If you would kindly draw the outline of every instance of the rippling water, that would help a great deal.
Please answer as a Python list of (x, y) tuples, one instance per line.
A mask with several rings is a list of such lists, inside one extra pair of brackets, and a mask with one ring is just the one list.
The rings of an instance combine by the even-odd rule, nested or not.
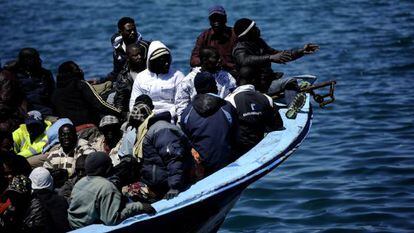
[[(228, 232), (414, 232), (414, 57), (414, 1), (300, 1), (296, 0), (281, 2), (268, 0), (256, 1), (229, 1), (221, 1), (228, 13), (229, 25), (233, 25), (237, 18), (246, 17), (254, 18), (261, 29), (263, 37), (274, 47), (280, 49), (298, 47), (307, 42), (316, 42), (322, 47), (318, 53), (283, 66), (273, 67), (289, 75), (308, 73), (317, 75), (320, 81), (334, 79), (338, 81), (336, 103), (324, 110), (316, 109), (314, 113), (314, 123), (309, 136), (295, 154), (277, 169), (248, 188), (229, 215), (220, 231)], [(208, 25), (206, 9), (215, 3), (204, 1), (181, 2), (177, 1), (125, 1), (118, 3), (114, 1), (96, 1), (62, 0), (43, 3), (31, 0), (0, 1), (0, 57), (3, 63), (15, 57), (20, 48), (28, 46), (38, 48), (45, 66), (55, 72), (61, 62), (71, 59), (79, 63), (88, 77), (104, 75), (110, 71), (112, 59), (109, 38), (116, 30), (116, 21), (125, 15), (135, 17), (140, 32), (148, 40), (162, 40), (172, 49), (175, 65), (184, 72), (188, 71), (188, 59), (196, 37)]]

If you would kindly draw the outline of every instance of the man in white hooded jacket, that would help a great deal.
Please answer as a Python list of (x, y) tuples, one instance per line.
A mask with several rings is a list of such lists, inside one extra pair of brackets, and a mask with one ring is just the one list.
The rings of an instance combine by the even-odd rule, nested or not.
[(171, 68), (171, 52), (164, 44), (159, 41), (153, 41), (149, 47), (147, 58), (147, 69), (139, 73), (135, 79), (133, 84), (131, 96), (129, 104), (129, 110), (131, 111), (137, 97), (143, 94), (147, 95), (152, 99), (154, 107), (154, 112), (157, 113), (169, 111), (174, 120), (176, 116), (175, 97), (177, 93), (177, 87), (184, 78), (184, 76), (182, 72)]

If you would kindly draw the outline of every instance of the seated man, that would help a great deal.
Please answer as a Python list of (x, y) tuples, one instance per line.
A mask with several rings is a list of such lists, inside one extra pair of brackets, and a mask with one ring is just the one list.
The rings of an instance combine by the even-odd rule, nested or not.
[(236, 88), (236, 82), (231, 74), (221, 69), (221, 62), (220, 57), (217, 50), (211, 47), (201, 49), (200, 54), (201, 67), (195, 67), (184, 79), (180, 84), (178, 88), (176, 97), (177, 113), (180, 116), (182, 112), (187, 106), (191, 101), (192, 98), (196, 95), (196, 91), (194, 87), (194, 79), (197, 73), (202, 72), (208, 72), (212, 74), (216, 81), (217, 86), (218, 90), (218, 94), (221, 98), (225, 98), (230, 92)]
[[(189, 138), (195, 150), (199, 156), (195, 156), (196, 162), (204, 168), (206, 176), (222, 168), (231, 162), (236, 158), (234, 151), (236, 144), (238, 126), (236, 109), (228, 102), (217, 96), (217, 87), (214, 77), (209, 73), (198, 73), (195, 78), (194, 82), (197, 93), (190, 105), (184, 111), (181, 117), (180, 126)], [(193, 157), (195, 152), (193, 150)]]
[(5, 66), (6, 70), (12, 71), (20, 85), (28, 103), (27, 109), (28, 111), (35, 110), (39, 111), (45, 116), (49, 116), (53, 114), (53, 111), (51, 101), (51, 96), (55, 88), (55, 82), (50, 71), (42, 67), (42, 61), (37, 50), (33, 48), (24, 48), (20, 50), (17, 61), (9, 64)]
[(200, 54), (202, 48), (208, 47), (212, 47), (216, 48), (219, 54), (222, 61), (223, 70), (227, 71), (235, 75), (236, 73), (235, 64), (232, 55), (232, 51), (237, 39), (231, 27), (226, 26), (227, 16), (225, 10), (222, 6), (217, 5), (209, 8), (209, 19), (211, 28), (206, 30), (198, 36), (195, 46), (192, 51), (190, 62), (191, 67), (201, 66), (202, 63)]
[(115, 89), (114, 98), (114, 106), (122, 111), (127, 112), (132, 89), (132, 86), (137, 75), (146, 68), (146, 63), (145, 56), (146, 58), (145, 49), (141, 47), (134, 43), (126, 46), (126, 64), (119, 74), (114, 85), (114, 91)]
[(93, 152), (86, 158), (85, 165), (86, 177), (84, 177), (75, 184), (72, 193), (72, 199), (68, 211), (68, 220), (73, 230), (79, 228), (96, 223), (102, 223), (106, 225), (115, 225), (127, 218), (142, 213), (155, 214), (155, 210), (151, 205), (139, 202), (135, 202), (126, 204), (122, 200), (121, 192), (117, 189), (115, 185), (107, 179), (112, 168), (111, 160), (108, 155), (103, 152)]
[(129, 118), (127, 123), (126, 128), (121, 140), (122, 141), (117, 155), (121, 158), (127, 155), (133, 155), (133, 150), (137, 135), (137, 130), (140, 124), (145, 120), (146, 116), (142, 112), (151, 112), (154, 107), (152, 101), (150, 97), (146, 95), (141, 95), (137, 97), (133, 108), (129, 115)]
[(176, 196), (188, 186), (189, 182), (189, 175), (192, 163), (190, 151), (191, 149), (187, 138), (178, 126), (171, 124), (171, 116), (168, 112), (164, 112), (154, 115), (151, 111), (150, 107), (142, 103), (137, 106), (143, 116), (141, 119), (145, 119), (139, 126), (137, 132), (137, 137), (134, 149), (134, 154), (142, 164), (141, 175), (141, 181), (148, 186), (148, 198), (151, 202), (163, 198), (169, 199)]
[(21, 124), (19, 128), (13, 132), (14, 150), (18, 155), (21, 155), (27, 158), (33, 156), (37, 155), (41, 153), (43, 148), (47, 144), (47, 139), (46, 130), (51, 126), (51, 122), (42, 120), (44, 119), (41, 113), (37, 111), (31, 111), (28, 113), (28, 117), (25, 121), (25, 124)]
[(247, 83), (253, 84), (258, 91), (272, 95), (284, 92), (286, 103), (290, 105), (286, 116), (290, 118), (295, 118), (297, 113), (304, 104), (306, 96), (300, 92), (298, 96), (299, 87), (294, 79), (280, 79), (282, 74), (273, 72), (271, 68), (271, 63), (278, 63), (283, 64), (299, 58), (307, 54), (311, 54), (318, 50), (320, 46), (313, 44), (306, 44), (303, 49), (282, 51), (276, 50), (268, 46), (266, 42), (261, 38), (260, 31), (255, 22), (246, 18), (241, 18), (235, 24), (234, 31), (238, 38), (238, 42), (234, 48), (233, 55), (239, 75), (238, 81), (240, 85), (245, 85), (250, 78), (252, 80)]
[(184, 78), (184, 76), (182, 72), (171, 67), (172, 57), (170, 50), (160, 41), (154, 41), (150, 44), (147, 59), (148, 68), (137, 75), (133, 85), (129, 106), (129, 110), (131, 111), (137, 97), (143, 94), (148, 95), (153, 100), (154, 108), (154, 112), (159, 113), (169, 111), (172, 117), (175, 118), (176, 114), (175, 98), (178, 86)]
[(263, 139), (265, 133), (283, 128), (283, 122), (281, 118), (276, 105), (274, 105), (272, 98), (255, 90), (255, 87), (251, 84), (246, 84), (240, 86), (226, 98), (237, 110), (239, 122), (239, 136), (237, 148), (237, 155), (242, 155), (252, 148)]
[(128, 17), (124, 17), (119, 20), (117, 25), (118, 27), (118, 33), (116, 33), (112, 36), (111, 41), (113, 48), (113, 70), (110, 75), (110, 79), (115, 79), (124, 66), (126, 62), (127, 58), (126, 50), (127, 46), (131, 44), (135, 44), (143, 49), (142, 54), (143, 55), (142, 59), (146, 62), (146, 57), (148, 50), (150, 42), (142, 39), (141, 34), (137, 30), (136, 25), (134, 19)]
[(67, 61), (59, 65), (57, 77), (57, 87), (53, 95), (53, 103), (57, 114), (59, 118), (69, 118), (75, 126), (78, 126), (91, 124), (98, 125), (102, 115), (110, 115), (121, 116), (121, 111), (104, 101), (90, 84), (84, 80), (84, 74), (81, 68), (73, 61)]
[(92, 142), (92, 146), (98, 151), (102, 151), (108, 153), (111, 158), (115, 167), (119, 162), (118, 151), (121, 143), (120, 141), (122, 136), (121, 125), (117, 117), (111, 115), (107, 115), (102, 118), (99, 125), (99, 131), (103, 134), (98, 137)]
[[(64, 197), (58, 195), (54, 190), (54, 183), (53, 178), (48, 170), (42, 167), (34, 168), (29, 177), (31, 181), (32, 193), (32, 197), (38, 199), (41, 205), (45, 210), (48, 221), (48, 228), (49, 232), (66, 232), (70, 230), (69, 224), (67, 219), (67, 215), (68, 203)], [(40, 215), (38, 208), (31, 208), (30, 210), (33, 215)]]
[(59, 129), (58, 134), (59, 140), (61, 147), (58, 147), (51, 151), (50, 151), (46, 161), (44, 162), (43, 167), (51, 169), (57, 169), (59, 168), (68, 170), (68, 175), (71, 176), (74, 172), (76, 161), (79, 157), (85, 154), (89, 154), (96, 151), (86, 140), (82, 139), (78, 139), (75, 127), (71, 124), (63, 124)]

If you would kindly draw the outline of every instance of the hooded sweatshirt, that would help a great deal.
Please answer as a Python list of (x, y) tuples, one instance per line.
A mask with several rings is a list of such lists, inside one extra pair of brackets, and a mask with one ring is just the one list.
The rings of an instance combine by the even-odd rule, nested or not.
[(228, 102), (213, 94), (199, 94), (194, 97), (192, 102), (183, 112), (181, 117), (180, 126), (190, 139), (193, 147), (200, 155), (202, 160), (202, 164), (208, 173), (211, 173), (225, 166), (234, 160), (235, 156), (233, 152), (237, 137), (238, 130), (238, 126), (236, 109)]
[(131, 96), (129, 104), (129, 110), (131, 111), (137, 97), (143, 94), (147, 95), (152, 99), (154, 106), (154, 112), (157, 113), (169, 111), (173, 117), (176, 116), (175, 97), (177, 93), (177, 88), (178, 86), (184, 78), (183, 73), (170, 67), (170, 68), (167, 74), (157, 74), (150, 71), (148, 67), (149, 61), (155, 51), (161, 48), (163, 48), (170, 51), (164, 44), (159, 41), (153, 41), (149, 47), (147, 58), (147, 69), (139, 73), (135, 79), (133, 84)]

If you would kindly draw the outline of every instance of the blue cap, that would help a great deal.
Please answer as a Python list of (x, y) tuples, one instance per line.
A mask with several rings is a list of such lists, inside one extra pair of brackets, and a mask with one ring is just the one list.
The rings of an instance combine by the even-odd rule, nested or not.
[(218, 14), (226, 16), (226, 12), (223, 6), (217, 5), (214, 6), (210, 8), (209, 9), (209, 17), (214, 14)]

